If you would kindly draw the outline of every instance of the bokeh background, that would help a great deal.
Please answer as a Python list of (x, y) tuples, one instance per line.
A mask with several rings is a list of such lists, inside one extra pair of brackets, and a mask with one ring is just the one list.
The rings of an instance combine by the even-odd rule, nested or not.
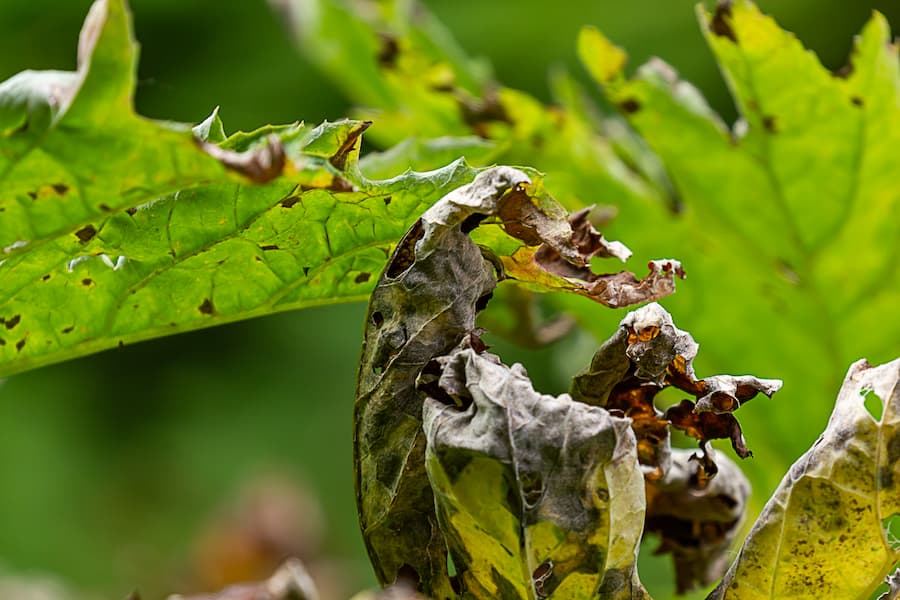
[[(356, 523), (351, 473), (351, 408), (365, 306), (357, 304), (305, 310), (141, 344), (16, 376), (0, 385), (0, 598), (11, 598), (12, 580), (41, 581), (62, 598), (121, 598), (137, 587), (146, 599), (165, 597), (166, 592), (213, 589), (226, 582), (264, 575), (283, 554), (297, 554), (308, 561), (327, 598), (346, 598), (354, 591), (373, 584)], [(141, 115), (198, 123), (218, 104), (228, 131), (302, 119), (311, 123), (344, 117), (350, 105), (328, 78), (302, 56), (265, 0), (131, 0), (141, 57), (136, 103)], [(545, 1), (491, 2), (432, 0), (425, 2), (472, 55), (487, 57), (500, 81), (548, 101), (547, 72), (560, 64), (579, 74), (574, 40), (580, 25), (592, 23), (629, 51), (634, 65), (659, 55), (697, 85), (726, 120), (733, 120), (735, 111), (696, 24), (692, 0), (574, 0), (549, 6)], [(24, 69), (74, 69), (76, 37), (90, 0), (0, 0), (0, 80)], [(898, 3), (836, 0), (771, 0), (758, 3), (787, 29), (794, 31), (831, 69), (844, 65), (854, 35), (875, 7), (900, 24)], [(536, 353), (503, 348), (504, 356), (524, 360), (544, 392), (564, 392), (568, 378), (587, 361), (593, 341), (576, 336)], [(667, 579), (668, 563), (648, 558), (641, 575), (652, 586)], [(798, 423), (817, 433), (824, 423)]]

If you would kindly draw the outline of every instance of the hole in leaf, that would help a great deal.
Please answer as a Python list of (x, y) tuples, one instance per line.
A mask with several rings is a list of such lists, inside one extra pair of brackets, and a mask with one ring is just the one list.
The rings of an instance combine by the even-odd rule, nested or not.
[(863, 390), (864, 406), (869, 413), (876, 422), (880, 422), (883, 414), (883, 403), (881, 399), (873, 390)]
[(448, 553), (447, 560), (447, 567), (448, 573), (451, 577), (455, 577), (458, 573), (455, 562), (453, 558), (452, 554)]
[(882, 525), (884, 534), (887, 542), (894, 551), (900, 549), (900, 514), (896, 513), (882, 520)]

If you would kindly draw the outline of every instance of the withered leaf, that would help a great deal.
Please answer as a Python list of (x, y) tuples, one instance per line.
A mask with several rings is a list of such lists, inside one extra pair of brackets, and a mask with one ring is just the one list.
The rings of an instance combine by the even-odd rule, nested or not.
[[(900, 514), (900, 413), (900, 358), (875, 368), (862, 359), (852, 365), (845, 379), (826, 429), (810, 450), (795, 462), (764, 509), (723, 581), (709, 598), (722, 599), (868, 598), (900, 559), (900, 548), (888, 528), (889, 522)], [(863, 404), (868, 394), (875, 394), (883, 404), (883, 413), (877, 421)], [(887, 598), (896, 597), (897, 581), (892, 578)]]
[(636, 442), (628, 419), (613, 416), (604, 409), (573, 401), (567, 393), (557, 397), (536, 393), (522, 365), (504, 366), (496, 356), (477, 352), (466, 339), (450, 356), (439, 358), (438, 393), (425, 401), (426, 466), (435, 494), (438, 513), (460, 579), (461, 597), (477, 599), (591, 598), (630, 599), (649, 598), (637, 578), (636, 555), (644, 518), (643, 477), (636, 458)]
[[(380, 584), (388, 585), (404, 573), (420, 581), (419, 590), (437, 598), (455, 597), (447, 571), (447, 550), (434, 513), (434, 502), (425, 472), (421, 413), (424, 394), (415, 388), (416, 379), (433, 358), (444, 356), (474, 330), (476, 313), (485, 306), (507, 265), (502, 252), (479, 248), (467, 235), (485, 220), (497, 225), (515, 241), (515, 248), (548, 248), (556, 258), (550, 262), (570, 264), (575, 269), (589, 268), (591, 256), (624, 256), (627, 251), (621, 244), (604, 242), (584, 218), (576, 215), (574, 231), (564, 210), (543, 194), (527, 173), (508, 167), (495, 167), (482, 171), (471, 184), (455, 189), (427, 210), (398, 244), (371, 297), (358, 379), (355, 409), (355, 458), (357, 495), (362, 531)], [(517, 279), (540, 285), (542, 276), (586, 293), (588, 283), (554, 274), (533, 260), (525, 269), (512, 268)], [(674, 280), (674, 268), (666, 275), (654, 277), (648, 293), (657, 293), (659, 280)], [(606, 298), (609, 286), (596, 294), (596, 299)]]
[[(735, 451), (743, 458), (749, 456), (739, 424), (732, 413), (759, 392), (770, 396), (781, 387), (781, 381), (761, 379), (751, 376), (716, 376), (697, 381), (692, 364), (699, 347), (689, 334), (676, 328), (669, 313), (655, 302), (627, 314), (615, 334), (600, 347), (587, 371), (574, 378), (571, 391), (574, 398), (580, 401), (618, 411), (631, 418), (638, 440), (638, 455), (649, 479), (662, 478), (669, 467), (669, 425), (673, 426), (698, 440), (704, 455), (700, 462), (706, 479), (715, 475), (716, 466), (708, 452), (707, 443), (710, 439), (729, 438)], [(654, 400), (660, 390), (673, 386), (697, 398), (696, 403), (687, 399), (663, 412), (655, 407)]]
[(266, 581), (255, 583), (238, 584), (227, 587), (216, 593), (185, 596), (178, 595), (170, 596), (168, 600), (319, 600), (319, 595), (315, 585), (302, 563), (297, 559), (289, 559)]
[(702, 467), (691, 450), (672, 449), (672, 465), (661, 480), (647, 482), (647, 517), (644, 531), (658, 534), (661, 542), (656, 554), (671, 553), (675, 567), (677, 591), (681, 594), (700, 586), (706, 586), (718, 580), (728, 568), (728, 549), (743, 522), (751, 485), (738, 467), (725, 456), (717, 456), (718, 474), (709, 484), (702, 483)]

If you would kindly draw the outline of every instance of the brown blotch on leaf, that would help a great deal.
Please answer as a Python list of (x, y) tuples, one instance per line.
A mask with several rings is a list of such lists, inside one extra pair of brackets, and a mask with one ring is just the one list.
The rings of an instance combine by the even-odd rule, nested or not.
[(854, 71), (853, 63), (848, 63), (832, 72), (833, 76), (838, 78), (845, 79), (850, 77)]
[(304, 266), (302, 269), (304, 276), (308, 276), (309, 270), (310, 272), (311, 267), (307, 266)]
[(61, 183), (56, 183), (51, 185), (51, 188), (59, 195), (65, 195), (70, 189), (68, 185)]
[(641, 104), (634, 98), (628, 98), (619, 103), (619, 107), (624, 113), (628, 114), (632, 114), (637, 112), (641, 108)]
[(82, 285), (89, 287), (94, 283), (92, 279), (90, 278), (85, 278), (81, 280)]
[(408, 269), (415, 262), (415, 249), (416, 243), (425, 235), (424, 226), (420, 218), (407, 232), (401, 240), (388, 264), (385, 273), (387, 277), (395, 278)]
[(28, 191), (27, 194), (32, 200), (36, 200), (38, 196), (38, 195), (36, 192), (32, 191)]
[(45, 275), (41, 277), (42, 281), (48, 281), (51, 277), (51, 275), (49, 274), (45, 274)]
[(861, 97), (857, 96), (853, 96), (849, 99), (853, 105), (857, 107), (863, 107), (864, 105), (864, 101)]
[(211, 299), (207, 298), (206, 297), (198, 308), (198, 310), (203, 314), (210, 315), (214, 313), (214, 307)]
[(292, 196), (294, 195), (283, 198), (279, 203), (281, 207), (289, 209), (291, 208), (300, 201), (300, 196)]
[(341, 171), (345, 169), (347, 158), (355, 146), (361, 135), (365, 131), (372, 125), (372, 121), (364, 121), (357, 127), (350, 132), (345, 140), (337, 151), (329, 160), (333, 167)]
[(710, 30), (716, 35), (730, 39), (732, 42), (737, 43), (738, 39), (730, 23), (732, 16), (732, 4), (731, 0), (720, 0), (717, 6), (713, 16), (710, 22)]
[(275, 135), (269, 135), (266, 144), (244, 152), (240, 152), (224, 149), (217, 145), (194, 138), (195, 142), (208, 154), (220, 162), (227, 168), (245, 176), (255, 183), (266, 183), (281, 175), (286, 163), (286, 158), (282, 141)]
[(771, 115), (767, 115), (763, 117), (762, 123), (764, 128), (770, 133), (777, 133), (777, 120), (775, 116)]
[[(744, 459), (752, 454), (745, 444), (740, 426), (733, 414), (740, 406), (760, 393), (770, 396), (781, 387), (781, 382), (748, 376), (723, 375), (696, 379), (692, 365), (698, 346), (689, 334), (676, 328), (669, 314), (657, 304), (651, 304), (630, 313), (622, 321), (618, 332), (597, 351), (589, 369), (573, 380), (572, 395), (576, 400), (623, 412), (634, 421), (632, 425), (638, 442), (638, 457), (649, 480), (656, 480), (665, 474), (669, 465), (669, 426), (673, 427), (698, 440), (703, 456), (699, 458), (697, 486), (704, 486), (718, 469), (707, 449), (707, 441), (714, 439), (729, 439), (737, 455)], [(696, 401), (685, 399), (664, 413), (655, 407), (654, 402), (659, 391), (672, 386), (695, 397)]]
[(396, 38), (392, 35), (384, 33), (379, 34), (380, 47), (376, 57), (380, 66), (387, 69), (393, 68), (396, 64), (396, 60), (400, 50), (399, 44)]
[(18, 313), (8, 319), (4, 319), (0, 318), (0, 323), (4, 324), (7, 330), (10, 330), (20, 323), (21, 317)]
[(270, 244), (268, 245), (259, 246), (261, 250), (266, 251), (278, 250), (280, 249), (278, 245), (274, 244)]
[(62, 334), (66, 334), (70, 333), (74, 330), (74, 326), (68, 326), (64, 328), (61, 331)]
[(361, 272), (354, 279), (355, 283), (359, 284), (364, 283), (370, 280), (371, 274), (367, 272)]
[(112, 208), (105, 204), (102, 203), (98, 205), (98, 209), (103, 212), (108, 213), (112, 212)]
[(86, 243), (93, 239), (98, 232), (92, 224), (89, 224), (75, 232), (75, 235), (82, 244)]
[(126, 214), (128, 214), (129, 216), (133, 216), (137, 213), (137, 209), (136, 207), (132, 207), (125, 210)]
[(385, 196), (383, 200), (385, 206), (387, 206), (391, 204), (392, 198), (391, 196)]
[(15, 348), (16, 347), (17, 352), (21, 352), (21, 351), (24, 347), (26, 344), (26, 339), (24, 338), (16, 342)]
[(476, 134), (483, 138), (489, 138), (487, 125), (493, 122), (502, 122), (514, 125), (513, 121), (502, 104), (496, 90), (489, 90), (482, 99), (467, 97), (460, 97), (459, 102), (459, 108), (464, 122), (471, 127)]

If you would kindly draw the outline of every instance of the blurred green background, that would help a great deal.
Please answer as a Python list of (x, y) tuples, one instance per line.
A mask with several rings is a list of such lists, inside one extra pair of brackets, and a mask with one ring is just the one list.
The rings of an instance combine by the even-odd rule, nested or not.
[[(351, 406), (365, 306), (349, 305), (306, 310), (142, 344), (17, 376), (0, 386), (0, 576), (55, 577), (66, 586), (99, 598), (122, 598), (135, 587), (152, 600), (170, 591), (200, 589), (254, 574), (284, 553), (304, 554), (322, 584), (325, 598), (340, 598), (373, 583), (357, 529), (351, 474)], [(228, 131), (302, 119), (313, 123), (346, 115), (349, 101), (296, 50), (278, 18), (263, 0), (131, 0), (141, 57), (136, 103), (141, 115), (198, 123), (218, 104)], [(580, 26), (591, 22), (629, 51), (632, 66), (659, 55), (702, 90), (713, 106), (729, 121), (735, 112), (696, 24), (692, 0), (573, 1), (550, 8), (544, 1), (488, 2), (432, 0), (426, 3), (471, 55), (488, 57), (498, 80), (549, 101), (546, 72), (560, 64), (579, 74), (574, 39)], [(77, 32), (90, 4), (89, 0), (0, 0), (0, 80), (24, 69), (74, 69)], [(785, 28), (794, 31), (832, 69), (845, 64), (852, 38), (875, 7), (900, 24), (898, 3), (836, 0), (759, 1)], [(564, 392), (569, 377), (588, 360), (594, 342), (577, 336), (537, 353), (502, 348), (505, 357), (524, 360), (544, 392)], [(640, 569), (649, 585), (666, 579), (667, 562), (658, 559)], [(286, 540), (271, 531), (273, 518), (294, 536)], [(813, 437), (825, 423), (801, 423)]]

